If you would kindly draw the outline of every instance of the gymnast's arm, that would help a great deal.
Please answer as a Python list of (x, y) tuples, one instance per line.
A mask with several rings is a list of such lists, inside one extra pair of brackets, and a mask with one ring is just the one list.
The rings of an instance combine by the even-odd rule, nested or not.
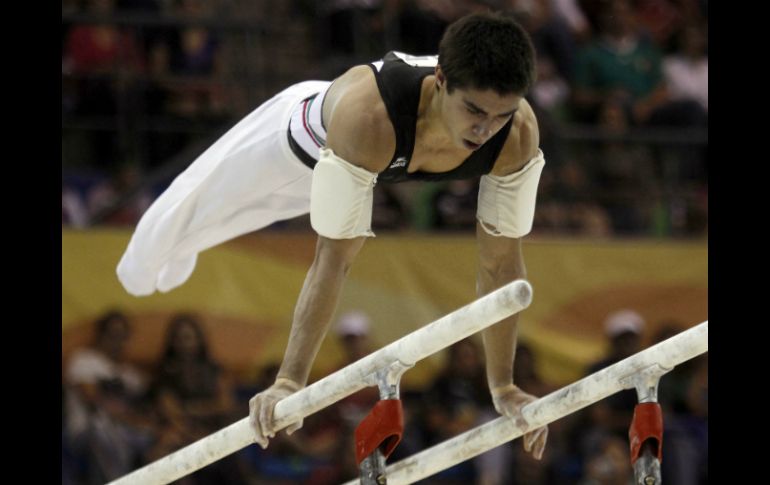
[[(514, 121), (514, 125), (504, 148), (491, 174), (494, 178), (483, 180), (480, 188), (478, 220), (476, 229), (479, 252), (479, 266), (477, 276), (477, 295), (482, 296), (516, 279), (526, 279), (527, 274), (522, 251), (521, 239), (531, 228), (531, 218), (539, 173), (532, 170), (542, 170), (542, 162), (529, 163), (539, 158), (537, 125), (534, 116), (528, 106), (523, 104)], [(527, 425), (521, 414), (522, 407), (537, 399), (513, 384), (513, 368), (517, 338), (517, 329), (519, 314), (515, 314), (484, 330), (482, 336), (485, 351), (487, 379), (496, 410), (501, 414), (516, 419), (521, 427)], [(524, 448), (538, 459), (542, 457), (547, 437), (547, 426), (532, 431), (524, 436)]]
[[(328, 124), (327, 144), (314, 171), (313, 188), (311, 196), (311, 222), (315, 230), (319, 233), (314, 260), (308, 272), (297, 302), (287, 348), (274, 385), (250, 400), (250, 419), (256, 433), (256, 440), (264, 449), (275, 432), (272, 428), (274, 406), (277, 402), (305, 386), (314, 361), (329, 327), (338, 302), (340, 291), (352, 264), (367, 236), (373, 235), (369, 229), (370, 219), (350, 224), (348, 219), (360, 211), (355, 205), (368, 203), (371, 212), (371, 200), (357, 195), (370, 191), (377, 173), (386, 167), (395, 144), (392, 128), (384, 110), (371, 109), (372, 101), (353, 87), (344, 101), (337, 104)], [(303, 425), (301, 420), (286, 428), (290, 434)], [(352, 194), (346, 198), (344, 187), (349, 187)]]

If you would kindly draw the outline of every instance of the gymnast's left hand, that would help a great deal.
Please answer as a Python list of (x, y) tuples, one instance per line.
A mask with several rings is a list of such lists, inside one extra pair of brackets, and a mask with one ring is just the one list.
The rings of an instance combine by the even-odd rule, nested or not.
[[(513, 384), (498, 388), (493, 388), (491, 391), (494, 406), (498, 413), (504, 416), (513, 418), (519, 427), (525, 429), (529, 426), (522, 414), (522, 409), (528, 404), (537, 400), (535, 396), (527, 393)], [(538, 460), (542, 458), (546, 443), (548, 434), (548, 427), (544, 426), (524, 434), (523, 439), (524, 451), (532, 453), (534, 457)]]
[[(275, 437), (275, 431), (273, 428), (273, 415), (276, 404), (283, 399), (296, 392), (302, 389), (302, 385), (289, 379), (283, 378), (277, 378), (274, 384), (264, 391), (254, 396), (249, 402), (250, 412), (249, 421), (255, 433), (255, 440), (263, 449), (267, 448), (269, 439)], [(290, 435), (302, 427), (303, 419), (289, 425), (286, 429), (287, 434)]]

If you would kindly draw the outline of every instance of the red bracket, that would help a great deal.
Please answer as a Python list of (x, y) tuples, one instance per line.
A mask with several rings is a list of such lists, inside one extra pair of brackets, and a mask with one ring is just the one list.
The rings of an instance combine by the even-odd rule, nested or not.
[(401, 401), (397, 399), (385, 399), (379, 401), (365, 418), (361, 422), (355, 431), (355, 438), (357, 462), (360, 466), (362, 461), (374, 452), (377, 448), (381, 448), (385, 459), (391, 454), (401, 440), (403, 432), (403, 413)]
[(656, 402), (640, 403), (636, 405), (632, 422), (629, 430), (629, 434), (631, 458), (631, 464), (634, 465), (640, 456), (643, 444), (648, 440), (652, 440), (653, 454), (656, 454), (659, 462), (662, 462), (663, 420), (661, 406)]

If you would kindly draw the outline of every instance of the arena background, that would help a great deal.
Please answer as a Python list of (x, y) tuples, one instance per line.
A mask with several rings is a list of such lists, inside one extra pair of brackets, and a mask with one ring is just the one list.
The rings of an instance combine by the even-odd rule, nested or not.
[[(296, 299), (313, 255), (315, 240), (306, 216), (239, 238), (202, 253), (190, 281), (168, 293), (135, 299), (118, 282), (114, 270), (139, 218), (154, 198), (212, 142), (251, 110), (285, 87), (307, 79), (333, 79), (352, 65), (374, 61), (391, 49), (418, 55), (433, 54), (447, 24), (468, 12), (498, 9), (517, 19), (532, 36), (538, 56), (538, 78), (527, 98), (536, 112), (546, 164), (539, 185), (534, 229), (524, 240), (524, 257), (534, 292), (533, 304), (520, 317), (519, 340), (533, 350), (535, 372), (531, 382), (545, 392), (583, 377), (590, 365), (607, 356), (609, 341), (604, 325), (611, 312), (628, 308), (643, 316), (642, 348), (651, 344), (664, 330), (683, 329), (708, 319), (708, 8), (706, 0), (126, 0), (62, 0), (62, 485), (103, 483), (158, 457), (150, 449), (111, 438), (87, 447), (67, 425), (74, 412), (66, 400), (81, 390), (66, 380), (73, 355), (92, 345), (96, 320), (112, 309), (126, 313), (131, 327), (124, 360), (154, 378), (170, 317), (184, 311), (198, 315), (215, 359), (236, 384), (233, 416), (246, 416), (248, 399), (264, 384), (264, 372), (282, 359)], [(371, 319), (371, 343), (377, 348), (473, 300), (477, 254), (474, 234), (477, 181), (462, 183), (377, 185), (373, 223), (377, 237), (367, 241), (345, 284), (336, 317), (350, 310), (363, 310)], [(511, 473), (492, 479), (481, 460), (462, 464), (429, 484), (584, 485), (597, 483), (603, 470), (615, 470), (615, 483), (626, 485), (629, 475), (627, 431), (631, 407), (612, 439), (591, 441), (608, 422), (606, 408), (596, 405), (552, 425), (544, 462), (522, 458), (519, 440), (503, 447)], [(682, 366), (662, 381), (661, 400), (667, 400), (664, 484), (703, 485), (708, 482), (708, 357), (691, 366)], [(349, 429), (336, 434), (339, 452), (316, 455), (275, 446), (262, 455), (255, 445), (191, 478), (195, 484), (332, 484), (355, 475)], [(444, 352), (418, 364), (403, 377), (410, 411), (427, 408), (421, 430), (440, 417), (442, 403), (429, 392), (449, 365)], [(641, 49), (632, 74), (629, 62), (616, 70), (595, 51), (619, 17)], [(339, 367), (341, 348), (333, 332), (324, 342), (313, 369), (312, 381)], [(310, 443), (326, 439), (319, 415), (308, 419), (299, 439)], [(160, 415), (154, 398), (129, 410), (132, 418)], [(462, 411), (439, 427), (455, 431), (469, 425)], [(599, 89), (603, 74), (621, 78), (621, 89)], [(246, 473), (243, 482), (216, 475), (236, 469)], [(136, 455), (130, 463), (108, 463), (128, 450)], [(412, 428), (408, 437), (423, 446), (430, 441)], [(168, 431), (162, 419), (152, 423), (159, 437)], [(337, 477), (322, 475), (335, 466)], [(164, 451), (192, 440), (189, 436)]]

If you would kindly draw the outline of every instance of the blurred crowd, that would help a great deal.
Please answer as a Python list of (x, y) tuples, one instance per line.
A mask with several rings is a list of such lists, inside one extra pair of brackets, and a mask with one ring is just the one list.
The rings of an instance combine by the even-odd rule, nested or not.
[[(94, 322), (92, 344), (73, 351), (64, 363), (62, 394), (62, 484), (103, 484), (180, 448), (248, 415), (248, 399), (274, 381), (279, 365), (267, 365), (250, 378), (235, 375), (213, 356), (205, 322), (195, 315), (182, 312), (169, 318), (160, 354), (151, 366), (130, 361), (124, 352), (137, 322), (127, 314), (113, 310)], [(637, 399), (634, 391), (623, 391), (551, 424), (547, 447), (542, 461), (533, 460), (518, 439), (446, 470), (419, 483), (428, 484), (499, 485), (630, 485), (633, 476), (629, 455), (628, 429)], [(305, 419), (303, 428), (289, 437), (280, 432), (265, 451), (254, 444), (174, 483), (191, 485), (336, 484), (358, 476), (352, 432), (379, 398), (377, 388), (367, 388)], [(394, 462), (497, 417), (486, 384), (483, 350), (474, 338), (459, 342), (444, 352), (444, 364), (423, 389), (402, 389), (405, 428), (403, 439), (388, 462)], [(702, 356), (678, 366), (660, 380), (659, 399), (664, 412), (663, 483), (705, 485), (708, 479), (708, 357)], [(633, 310), (621, 309), (608, 315), (602, 323), (607, 345), (606, 356), (585, 368), (588, 375), (685, 329), (678, 321), (659, 322), (658, 331), (649, 336), (644, 319)], [(364, 312), (354, 311), (341, 315), (333, 328), (341, 350), (335, 370), (363, 357), (380, 346), (370, 338), (373, 321)], [(537, 358), (526, 342), (520, 342), (515, 356), (514, 383), (540, 397), (556, 389), (539, 377)]]
[[(271, 95), (294, 82), (307, 79), (332, 79), (354, 64), (376, 60), (389, 50), (434, 55), (445, 26), (467, 13), (492, 9), (508, 12), (530, 31), (538, 56), (538, 78), (528, 97), (538, 116), (542, 146), (548, 162), (540, 183), (534, 233), (548, 235), (697, 237), (707, 233), (708, 14), (706, 0), (296, 0), (278, 3), (258, 0), (63, 0), (62, 55), (62, 101), (63, 139), (62, 224), (82, 227), (98, 223), (133, 225), (152, 199), (206, 146), (190, 149), (195, 142), (221, 133)], [(474, 226), (477, 180), (378, 187), (374, 225), (381, 230), (468, 230)], [(150, 185), (146, 178), (165, 166), (173, 169)]]

